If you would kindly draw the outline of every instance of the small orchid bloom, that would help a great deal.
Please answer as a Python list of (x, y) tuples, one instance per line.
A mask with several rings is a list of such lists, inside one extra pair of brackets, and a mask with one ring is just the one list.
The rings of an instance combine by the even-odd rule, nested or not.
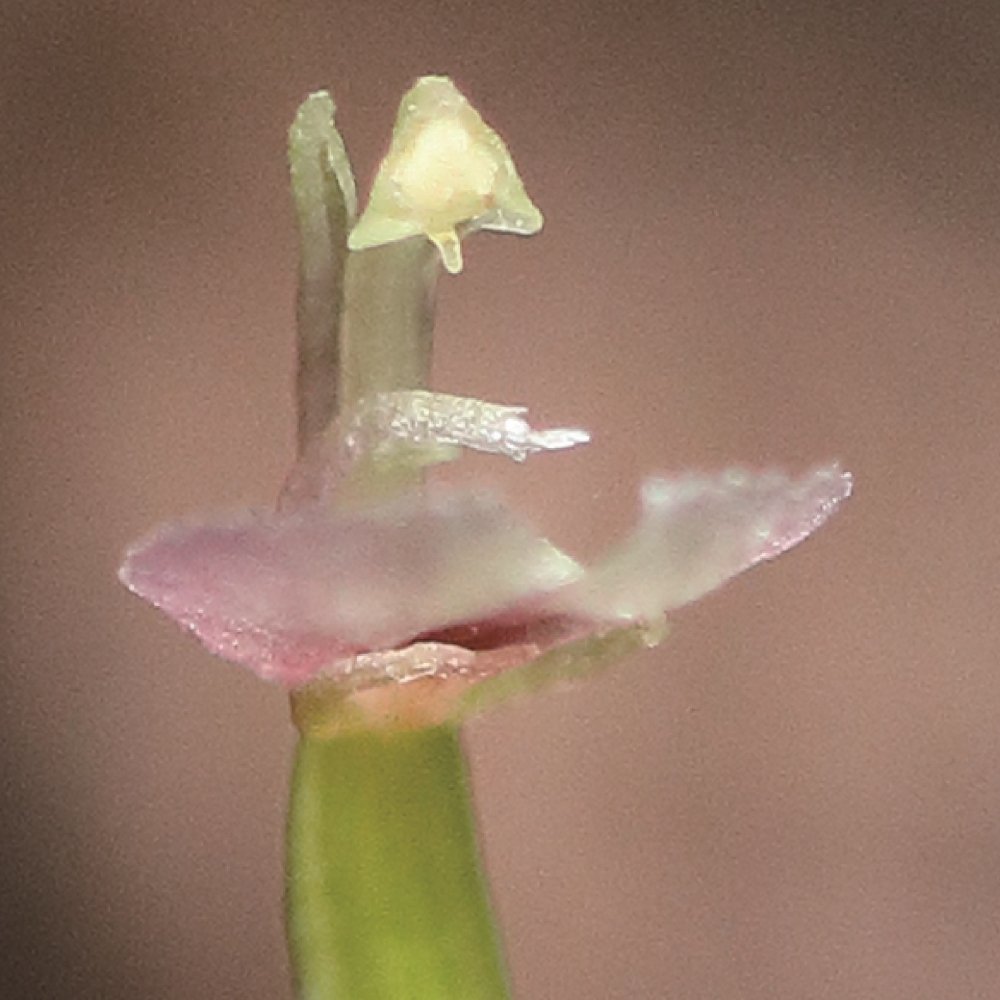
[(506, 146), (447, 77), (422, 77), (403, 98), (389, 151), (378, 171), (366, 210), (349, 235), (348, 248), (357, 251), (424, 234), (438, 249), (445, 267), (451, 274), (462, 271), (460, 236), (481, 229), (530, 235), (542, 228), (542, 215), (528, 197)]
[[(581, 675), (630, 649), (660, 641), (666, 614), (708, 593), (744, 570), (799, 543), (826, 520), (851, 489), (851, 477), (833, 464), (792, 479), (779, 472), (652, 477), (642, 485), (642, 512), (634, 532), (587, 568), (536, 532), (528, 520), (490, 492), (450, 489), (424, 481), (427, 468), (472, 449), (515, 459), (584, 445), (590, 436), (579, 428), (533, 429), (523, 408), (427, 391), (434, 274), (424, 263), (430, 248), (408, 238), (427, 237), (451, 273), (461, 270), (460, 237), (478, 228), (532, 234), (543, 224), (502, 141), (446, 77), (423, 77), (403, 96), (390, 148), (357, 224), (355, 186), (327, 93), (315, 93), (304, 103), (289, 134), (293, 184), (302, 235), (299, 308), (300, 453), (275, 508), (162, 527), (130, 548), (119, 573), (124, 584), (195, 634), (209, 650), (295, 691), (294, 705), (309, 705), (302, 692), (329, 691), (368, 720), (405, 717), (420, 725), (455, 719), (500, 695)], [(401, 244), (377, 254), (353, 253), (385, 244)]]
[(523, 410), (419, 391), (394, 393), (365, 404), (330, 432), (345, 444), (316, 488), (276, 511), (248, 512), (198, 523), (163, 527), (130, 549), (120, 572), (124, 584), (193, 632), (214, 653), (247, 666), (261, 676), (293, 688), (322, 678), (349, 695), (420, 679), (440, 685), (445, 715), (459, 692), (565, 644), (627, 625), (655, 632), (665, 614), (712, 591), (737, 574), (792, 547), (821, 525), (851, 490), (851, 477), (832, 464), (793, 480), (777, 472), (650, 478), (642, 488), (642, 517), (630, 536), (587, 569), (540, 536), (527, 520), (489, 493), (427, 488), (390, 502), (356, 511), (337, 509), (330, 500), (360, 454), (403, 440), (417, 449), (459, 445), (521, 458), (530, 450), (554, 450), (587, 440), (582, 430), (533, 431)]

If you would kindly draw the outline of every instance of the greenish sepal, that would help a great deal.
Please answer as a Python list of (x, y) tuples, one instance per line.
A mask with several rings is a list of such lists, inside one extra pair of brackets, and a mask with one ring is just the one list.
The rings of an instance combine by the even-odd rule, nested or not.
[(335, 105), (329, 94), (322, 90), (311, 95), (299, 108), (288, 135), (288, 157), (300, 242), (299, 281), (297, 299), (297, 356), (298, 446), (301, 455), (324, 430), (337, 414), (341, 318), (344, 306), (344, 275), (348, 234), (357, 216), (357, 198), (354, 178), (344, 144), (334, 124)]

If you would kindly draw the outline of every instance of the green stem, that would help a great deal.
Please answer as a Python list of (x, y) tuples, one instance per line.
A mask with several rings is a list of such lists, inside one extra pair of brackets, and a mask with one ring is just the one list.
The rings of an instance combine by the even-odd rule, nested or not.
[(299, 742), (292, 782), (287, 841), (287, 931), (300, 1000), (503, 1000), (509, 996), (476, 848), (469, 794), (457, 729), (451, 726), (383, 733), (368, 732), (323, 739), (304, 735)]

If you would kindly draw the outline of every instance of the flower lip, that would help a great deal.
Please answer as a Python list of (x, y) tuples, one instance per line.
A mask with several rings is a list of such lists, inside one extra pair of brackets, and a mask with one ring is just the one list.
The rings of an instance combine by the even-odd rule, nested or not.
[[(194, 632), (211, 651), (249, 666), (259, 674), (294, 687), (322, 673), (362, 686), (400, 679), (400, 653), (415, 645), (436, 644), (442, 649), (439, 674), (457, 671), (471, 678), (509, 667), (559, 643), (618, 624), (651, 622), (718, 587), (747, 568), (795, 545), (822, 524), (851, 490), (851, 477), (832, 464), (795, 479), (773, 472), (651, 479), (643, 489), (644, 511), (633, 533), (586, 572), (493, 496), (431, 489), (377, 509), (345, 515), (318, 504), (290, 513), (247, 513), (213, 522), (164, 527), (129, 550), (120, 575), (127, 586)], [(473, 665), (455, 649), (490, 658)], [(357, 654), (368, 654), (363, 671), (354, 670)]]
[(119, 575), (125, 585), (190, 630), (214, 653), (249, 666), (262, 676), (295, 684), (328, 665), (361, 652), (398, 648), (424, 633), (500, 613), (527, 597), (560, 588), (580, 576), (580, 567), (490, 495), (432, 490), (362, 513), (336, 513), (320, 504), (288, 513), (251, 511), (200, 523), (164, 526), (129, 549)]

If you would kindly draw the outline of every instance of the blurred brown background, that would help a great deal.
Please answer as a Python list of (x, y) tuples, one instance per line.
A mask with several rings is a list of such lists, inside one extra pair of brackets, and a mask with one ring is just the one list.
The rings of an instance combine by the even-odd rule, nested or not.
[(438, 385), (448, 390), (531, 404), (538, 419), (579, 423), (595, 432), (590, 448), (515, 468), (487, 467), (571, 551), (590, 555), (631, 520), (643, 471), (774, 461), (795, 468), (838, 455), (857, 475), (856, 497), (813, 542), (680, 615), (669, 644), (569, 694), (545, 696), (478, 721), (468, 732), (487, 854), (520, 1000), (1000, 998), (1000, 469), (996, 431), (1000, 414), (1000, 7), (994, 2), (453, 4), (443, 2), (87, 3), (5, 0), (0, 11), (0, 612), (1, 616), (0, 997), (60, 1000), (288, 999), (280, 910), (283, 803), (292, 738), (282, 693), (209, 656), (116, 584), (113, 569), (126, 542), (163, 518), (273, 498), (292, 450), (291, 353), (296, 244), (284, 170), (284, 133), (299, 100), (322, 85), (333, 89), (361, 185), (367, 186), (404, 89), (422, 72), (450, 73), (508, 141), (548, 225), (537, 240), (477, 237), (466, 244), (467, 272), (443, 285), (439, 317)]

